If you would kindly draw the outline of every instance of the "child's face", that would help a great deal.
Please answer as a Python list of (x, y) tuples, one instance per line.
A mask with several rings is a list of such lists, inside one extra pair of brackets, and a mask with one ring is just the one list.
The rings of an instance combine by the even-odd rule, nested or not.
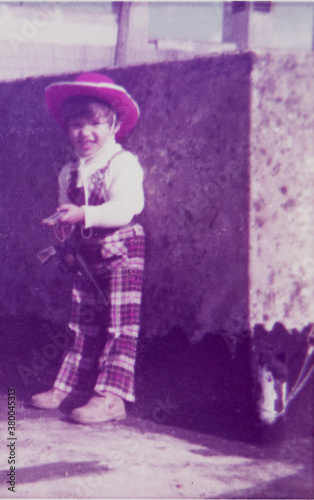
[[(68, 130), (70, 139), (75, 150), (81, 157), (87, 158), (93, 156), (103, 147), (110, 135), (111, 131), (111, 127), (105, 114), (101, 108), (96, 109), (89, 116), (73, 117), (68, 120)], [(113, 128), (112, 135), (117, 132), (118, 127), (117, 126)]]

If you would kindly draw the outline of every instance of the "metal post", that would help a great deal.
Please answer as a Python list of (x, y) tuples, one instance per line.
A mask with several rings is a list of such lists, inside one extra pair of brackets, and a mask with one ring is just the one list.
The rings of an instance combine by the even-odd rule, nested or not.
[(132, 2), (126, 2), (122, 1), (120, 4), (119, 14), (118, 21), (118, 34), (115, 54), (115, 58), (114, 62), (115, 66), (122, 66), (126, 64), (127, 48), (128, 41), (129, 23), (130, 11)]

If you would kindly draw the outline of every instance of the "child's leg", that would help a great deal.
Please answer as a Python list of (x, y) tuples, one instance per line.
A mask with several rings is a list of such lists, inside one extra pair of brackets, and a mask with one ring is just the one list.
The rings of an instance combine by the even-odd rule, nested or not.
[(69, 326), (75, 333), (75, 338), (73, 343), (64, 359), (54, 384), (54, 388), (71, 393), (77, 396), (85, 396), (91, 393), (97, 376), (97, 359), (103, 348), (105, 337), (101, 334), (102, 326), (106, 321), (106, 312), (104, 307), (97, 298), (93, 285), (87, 281), (86, 277), (80, 274), (75, 274), (72, 292), (72, 300), (70, 321)]
[(109, 322), (107, 338), (102, 354), (99, 358), (99, 373), (95, 387), (95, 392), (102, 394), (106, 392), (110, 392), (130, 402), (135, 401), (134, 386), (134, 374), (136, 349), (140, 320), (140, 311), (144, 262), (144, 235), (141, 233), (125, 239), (125, 246), (128, 251), (127, 258), (121, 266), (117, 266), (112, 269), (110, 281), (110, 299)]

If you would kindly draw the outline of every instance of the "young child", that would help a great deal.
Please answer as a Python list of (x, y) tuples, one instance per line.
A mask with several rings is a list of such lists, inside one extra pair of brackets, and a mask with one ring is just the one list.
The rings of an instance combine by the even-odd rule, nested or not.
[[(79, 253), (88, 267), (97, 287), (79, 267), (74, 276), (71, 310), (69, 327), (75, 334), (74, 342), (64, 359), (52, 389), (32, 397), (31, 404), (39, 408), (54, 409), (59, 407), (68, 394), (80, 397), (87, 394), (91, 396), (87, 404), (73, 410), (71, 416), (73, 420), (83, 424), (121, 419), (125, 418), (124, 400), (134, 402), (134, 369), (140, 314), (142, 279), (144, 263), (144, 234), (142, 226), (133, 219), (144, 207), (143, 182), (143, 171), (136, 157), (122, 148), (116, 141), (129, 133), (135, 125), (140, 114), (137, 105), (123, 87), (118, 86), (109, 77), (96, 73), (84, 73), (73, 82), (61, 82), (50, 85), (46, 90), (46, 103), (51, 114), (68, 135), (77, 157), (73, 162), (64, 166), (59, 177), (59, 210), (64, 210), (60, 220), (64, 229), (70, 225), (74, 227), (71, 237), (75, 237)], [(98, 295), (97, 286), (101, 290), (103, 299)]]

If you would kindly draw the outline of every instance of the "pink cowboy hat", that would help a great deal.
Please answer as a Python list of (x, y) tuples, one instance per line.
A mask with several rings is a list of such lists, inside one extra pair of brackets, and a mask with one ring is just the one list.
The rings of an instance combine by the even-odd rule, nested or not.
[(94, 97), (102, 100), (109, 104), (114, 109), (121, 124), (119, 130), (116, 134), (117, 139), (124, 137), (134, 128), (139, 116), (139, 109), (136, 103), (126, 91), (123, 87), (116, 85), (113, 80), (103, 74), (93, 73), (85, 73), (78, 76), (73, 82), (57, 82), (50, 85), (45, 89), (45, 96), (48, 109), (52, 116), (65, 131), (67, 129), (62, 117), (62, 110), (64, 102), (70, 97), (82, 95)]

